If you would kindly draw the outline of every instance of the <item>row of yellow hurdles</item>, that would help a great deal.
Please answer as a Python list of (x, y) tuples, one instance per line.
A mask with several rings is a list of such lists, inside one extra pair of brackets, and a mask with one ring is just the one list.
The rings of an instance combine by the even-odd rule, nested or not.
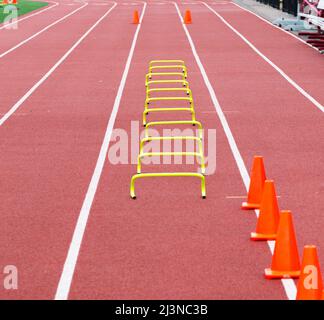
[[(201, 194), (202, 198), (206, 198), (205, 174), (205, 161), (203, 153), (203, 143), (202, 124), (196, 118), (192, 93), (187, 80), (187, 68), (183, 60), (154, 60), (149, 62), (149, 71), (145, 78), (146, 96), (145, 104), (143, 114), (144, 138), (140, 142), (140, 149), (137, 161), (137, 174), (132, 176), (130, 186), (130, 194), (131, 198), (136, 199), (135, 188), (135, 181), (140, 178), (161, 177), (195, 177), (201, 179)], [(201, 173), (197, 172), (170, 172), (148, 173), (142, 173), (141, 162), (144, 157), (152, 157), (154, 156), (193, 156), (200, 160), (200, 169)], [(145, 143), (150, 142), (155, 140), (159, 141), (166, 140), (193, 140), (197, 142), (198, 146), (198, 152), (144, 152)], [(164, 126), (171, 126), (182, 125), (192, 125), (198, 127), (198, 136), (181, 136), (153, 137), (149, 136), (149, 128)], [(161, 121), (147, 122), (147, 117), (149, 113), (162, 112), (177, 112), (179, 111), (188, 111), (191, 115), (191, 120)], [(152, 102), (162, 102), (164, 101), (183, 101), (188, 102), (189, 107), (149, 107)], [(152, 93), (158, 93), (161, 92), (183, 92), (185, 96), (170, 96), (152, 97)], [(174, 84), (178, 87), (169, 87)], [(157, 87), (162, 84), (164, 87)]]

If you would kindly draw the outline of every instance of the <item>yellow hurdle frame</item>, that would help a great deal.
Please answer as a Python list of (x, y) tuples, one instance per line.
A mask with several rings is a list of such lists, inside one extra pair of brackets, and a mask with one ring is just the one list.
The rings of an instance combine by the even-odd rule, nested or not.
[(175, 63), (185, 65), (185, 62), (182, 60), (153, 60), (149, 62), (149, 66), (150, 68), (153, 64), (160, 63)]
[(200, 165), (201, 169), (201, 173), (204, 174), (205, 172), (205, 168), (204, 159), (203, 155), (199, 152), (148, 152), (146, 153), (142, 153), (138, 155), (137, 168), (137, 172), (138, 174), (141, 173), (141, 159), (144, 157), (166, 156), (193, 156), (197, 158), (200, 158), (201, 163)]
[(203, 155), (202, 141), (201, 138), (193, 136), (169, 136), (167, 137), (151, 137), (143, 138), (140, 142), (140, 149), (139, 153), (141, 154), (143, 150), (145, 142), (155, 141), (172, 140), (194, 140), (198, 142), (199, 152), (200, 153)]
[(206, 195), (205, 176), (199, 173), (187, 172), (179, 172), (175, 173), (145, 173), (137, 174), (133, 175), (131, 179), (130, 190), (130, 195), (132, 199), (136, 199), (135, 188), (135, 181), (140, 178), (159, 177), (196, 177), (200, 179), (201, 179), (201, 194), (203, 199), (207, 198), (206, 197)]
[(146, 109), (150, 102), (159, 101), (188, 101), (192, 106), (193, 104), (193, 99), (190, 97), (172, 97), (168, 96), (170, 97), (155, 97), (147, 98), (145, 101), (145, 109)]
[(150, 89), (150, 85), (153, 84), (174, 84), (181, 83), (184, 88), (189, 88), (189, 82), (185, 80), (150, 80), (152, 81), (148, 81), (146, 88), (146, 94), (149, 89)]
[(138, 158), (138, 162), (137, 171), (139, 174), (141, 170), (141, 164), (139, 164), (140, 160), (139, 158), (141, 158), (148, 154), (143, 152), (145, 142), (155, 141), (172, 140), (193, 140), (198, 142), (198, 151), (199, 155), (193, 154), (189, 154), (185, 153), (177, 154), (172, 153), (172, 154), (168, 153), (168, 154), (162, 152), (160, 155), (192, 155), (196, 156), (201, 159), (201, 170), (202, 174), (205, 174), (205, 161), (203, 153), (202, 139), (194, 136), (170, 136), (168, 137), (151, 137), (143, 138), (140, 142), (140, 147), (139, 156), (142, 155), (144, 156)]
[(146, 74), (145, 79), (146, 79), (145, 84), (145, 86), (147, 86), (149, 81), (152, 79), (152, 76), (177, 76), (181, 77), (182, 80), (186, 80), (187, 78), (187, 76), (182, 72), (159, 72), (155, 73), (150, 73)]
[(143, 126), (146, 127), (147, 123), (147, 116), (150, 111), (150, 113), (155, 112), (171, 112), (182, 111), (186, 111), (191, 113), (191, 117), (192, 121), (196, 121), (196, 116), (194, 108), (178, 107), (174, 107), (170, 108), (150, 108), (152, 109), (146, 108), (142, 115), (143, 121)]
[[(187, 111), (191, 113), (192, 121), (196, 120), (195, 114), (194, 105), (191, 93), (191, 91), (190, 90), (189, 97), (158, 97), (146, 98), (145, 103), (145, 105), (143, 115), (143, 124), (145, 127), (146, 123), (146, 116), (147, 116), (149, 112), (168, 112), (183, 111)], [(156, 101), (188, 101), (190, 105), (190, 107), (164, 107), (148, 108), (149, 103)], [(167, 90), (160, 89), (156, 88), (158, 89), (152, 89), (150, 90), (159, 91), (171, 91), (169, 90), (171, 89)], [(189, 89), (178, 88), (175, 88), (173, 89), (187, 90)], [(172, 91), (176, 91), (178, 90), (170, 90)]]
[(197, 125), (199, 129), (198, 134), (199, 134), (199, 138), (201, 139), (203, 138), (202, 133), (202, 125), (199, 121), (195, 120), (176, 120), (172, 121), (162, 121), (150, 122), (146, 124), (144, 131), (144, 138), (150, 138), (148, 135), (148, 130), (150, 127), (164, 125), (179, 125), (186, 124)]
[(187, 76), (187, 69), (185, 65), (154, 65), (149, 67), (149, 73), (154, 73), (154, 70), (167, 69), (181, 69), (186, 78)]
[(153, 89), (147, 88), (146, 93), (146, 100), (150, 98), (150, 93), (153, 92), (186, 92), (187, 97), (188, 95), (193, 101), (192, 92), (189, 88), (168, 88), (164, 87), (166, 88), (151, 88)]

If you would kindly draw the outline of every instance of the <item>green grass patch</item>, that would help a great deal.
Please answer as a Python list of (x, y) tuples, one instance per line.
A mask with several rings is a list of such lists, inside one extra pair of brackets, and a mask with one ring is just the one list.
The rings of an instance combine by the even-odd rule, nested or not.
[[(49, 3), (36, 1), (20, 0), (18, 4), (16, 6), (18, 10), (18, 16), (20, 16), (40, 8), (49, 5), (47, 4)], [(8, 14), (4, 14), (4, 6), (0, 6), (0, 24), (2, 24), (3, 23), (6, 16), (8, 16)], [(2, 0), (0, 0), (0, 3), (2, 3)]]

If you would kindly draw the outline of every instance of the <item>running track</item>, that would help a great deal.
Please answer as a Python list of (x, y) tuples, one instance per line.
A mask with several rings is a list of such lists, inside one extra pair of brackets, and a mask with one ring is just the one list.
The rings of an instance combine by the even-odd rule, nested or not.
[[(0, 298), (5, 299), (66, 299), (163, 299), (176, 298), (201, 299), (286, 299), (294, 295), (294, 284), (263, 280), (263, 269), (271, 264), (271, 254), (266, 243), (250, 243), (249, 234), (255, 228), (256, 214), (240, 211), (241, 196), (246, 195), (244, 170), (250, 168), (253, 155), (264, 155), (268, 178), (275, 179), (280, 208), (293, 210), (298, 243), (301, 252), (303, 245), (313, 243), (318, 246), (321, 262), (324, 266), (323, 209), (323, 113), (319, 107), (324, 103), (323, 78), (324, 66), (322, 57), (314, 50), (235, 5), (220, 1), (178, 3), (179, 10), (192, 9), (193, 23), (188, 30), (212, 88), (207, 88), (174, 4), (166, 1), (148, 1), (140, 27), (130, 24), (134, 8), (143, 13), (144, 4), (136, 1), (112, 2), (93, 0), (86, 6), (1, 58), (0, 147), (1, 181), (0, 268), (12, 263), (19, 269), (19, 289), (15, 291), (0, 290)], [(206, 129), (217, 129), (217, 172), (207, 177), (207, 200), (199, 199), (199, 185), (194, 181), (177, 179), (165, 180), (149, 180), (137, 183), (138, 200), (129, 199), (129, 181), (136, 168), (133, 164), (112, 165), (106, 159), (102, 170), (97, 170), (107, 125), (125, 129), (130, 133), (130, 123), (141, 118), (144, 99), (144, 79), (149, 59), (176, 58), (186, 60), (198, 118)], [(80, 2), (65, 1), (52, 8), (21, 22), (17, 30), (0, 30), (0, 54), (85, 4)], [(228, 142), (229, 133), (225, 131), (210, 95), (210, 90), (214, 90), (245, 165), (238, 167)], [(271, 61), (271, 65), (247, 44), (245, 39)], [(287, 77), (308, 93), (307, 97), (287, 81)], [(78, 222), (80, 212), (85, 226), (85, 233)], [(80, 251), (77, 244), (76, 239), (82, 239)], [(272, 65), (284, 72), (284, 78)]]

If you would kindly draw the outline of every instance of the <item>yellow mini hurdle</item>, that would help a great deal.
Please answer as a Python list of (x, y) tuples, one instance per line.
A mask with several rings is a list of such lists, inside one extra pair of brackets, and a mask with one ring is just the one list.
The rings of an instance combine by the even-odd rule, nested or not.
[(168, 64), (172, 63), (181, 64), (185, 66), (185, 62), (182, 60), (153, 60), (149, 62), (149, 67), (153, 66), (155, 64), (168, 63)]
[(147, 116), (149, 112), (165, 112), (186, 111), (191, 113), (192, 122), (196, 120), (196, 117), (195, 112), (193, 108), (179, 107), (174, 107), (172, 108), (154, 108), (148, 109), (145, 111), (144, 111), (142, 115), (143, 119), (143, 124), (144, 128), (147, 124), (146, 117)]
[(204, 159), (203, 155), (198, 152), (149, 152), (145, 153), (142, 153), (138, 155), (137, 168), (137, 172), (138, 174), (141, 173), (141, 159), (145, 157), (164, 156), (193, 156), (200, 159), (200, 160), (201, 173), (204, 174), (205, 172), (205, 166)]
[(198, 136), (201, 140), (203, 138), (202, 133), (202, 125), (199, 121), (187, 120), (176, 120), (174, 121), (162, 121), (150, 122), (146, 124), (144, 131), (144, 136), (145, 138), (149, 138), (148, 131), (150, 127), (160, 126), (167, 125), (191, 125), (196, 126), (197, 124), (198, 130)]
[[(192, 136), (172, 136), (168, 137), (151, 137), (143, 138), (140, 142), (140, 149), (138, 159), (137, 169), (137, 173), (141, 173), (141, 159), (144, 157), (149, 156), (147, 157), (154, 156), (175, 156), (179, 155), (184, 156), (195, 156), (195, 157), (200, 159), (201, 173), (205, 175), (205, 160), (203, 154), (203, 152), (202, 139), (198, 137)], [(154, 152), (150, 153), (146, 152), (143, 152), (145, 142), (156, 141), (163, 141), (165, 140), (192, 140), (197, 142), (198, 144), (198, 152)]]
[(157, 76), (176, 76), (180, 77), (181, 80), (186, 80), (187, 78), (187, 76), (182, 72), (158, 72), (154, 73), (150, 73), (146, 74), (146, 78), (145, 85), (147, 88), (148, 82), (152, 79), (153, 75), (154, 77)]
[(130, 190), (130, 195), (132, 199), (136, 199), (135, 188), (135, 181), (138, 179), (142, 178), (159, 177), (195, 177), (200, 179), (201, 181), (201, 195), (204, 200), (206, 197), (206, 195), (205, 176), (199, 173), (187, 172), (179, 172), (175, 173), (171, 172), (173, 173), (145, 173), (137, 174), (133, 175), (131, 179)]
[(140, 149), (139, 153), (141, 154), (143, 150), (145, 142), (155, 141), (172, 140), (192, 140), (197, 141), (199, 150), (199, 153), (203, 155), (202, 139), (198, 137), (192, 136), (170, 136), (168, 137), (151, 137), (143, 138), (140, 142)]
[[(188, 81), (184, 80), (150, 80), (152, 81), (148, 81), (146, 88), (146, 94), (150, 87), (151, 85), (158, 84), (180, 84), (185, 88), (189, 88), (189, 84)], [(161, 87), (160, 89), (162, 89)]]
[(157, 66), (153, 66), (149, 67), (149, 73), (155, 73), (154, 70), (169, 69), (180, 69), (185, 76), (186, 78), (187, 76), (187, 70), (186, 66), (182, 65), (155, 65)]
[(192, 92), (188, 87), (186, 88), (151, 88), (153, 89), (147, 88), (146, 93), (146, 99), (148, 99), (152, 96), (150, 94), (154, 92), (185, 92), (187, 96), (189, 96), (191, 99), (192, 101)]
[(150, 102), (159, 101), (188, 101), (192, 106), (193, 104), (193, 99), (190, 97), (172, 97), (168, 96), (170, 97), (155, 97), (147, 98), (145, 102), (145, 111), (150, 103)]
[[(194, 105), (191, 90), (187, 88), (156, 88), (147, 90), (147, 96), (145, 102), (145, 106), (143, 114), (143, 125), (146, 126), (146, 117), (149, 112), (168, 112), (183, 111), (187, 111), (191, 113), (192, 119), (194, 121), (196, 120), (195, 115)], [(148, 108), (149, 103), (156, 101), (188, 101), (191, 107), (162, 107)], [(150, 97), (150, 93), (155, 92), (170, 92), (168, 91), (175, 92), (185, 92), (187, 96), (179, 97)]]
[[(143, 126), (146, 126), (146, 116), (147, 116), (149, 112), (169, 112), (186, 111), (191, 113), (192, 122), (196, 120), (194, 106), (192, 98), (188, 97), (153, 97), (155, 98), (150, 98), (146, 99), (144, 112), (143, 113)], [(190, 107), (160, 107), (148, 108), (149, 103), (156, 101), (188, 101), (190, 105)]]

